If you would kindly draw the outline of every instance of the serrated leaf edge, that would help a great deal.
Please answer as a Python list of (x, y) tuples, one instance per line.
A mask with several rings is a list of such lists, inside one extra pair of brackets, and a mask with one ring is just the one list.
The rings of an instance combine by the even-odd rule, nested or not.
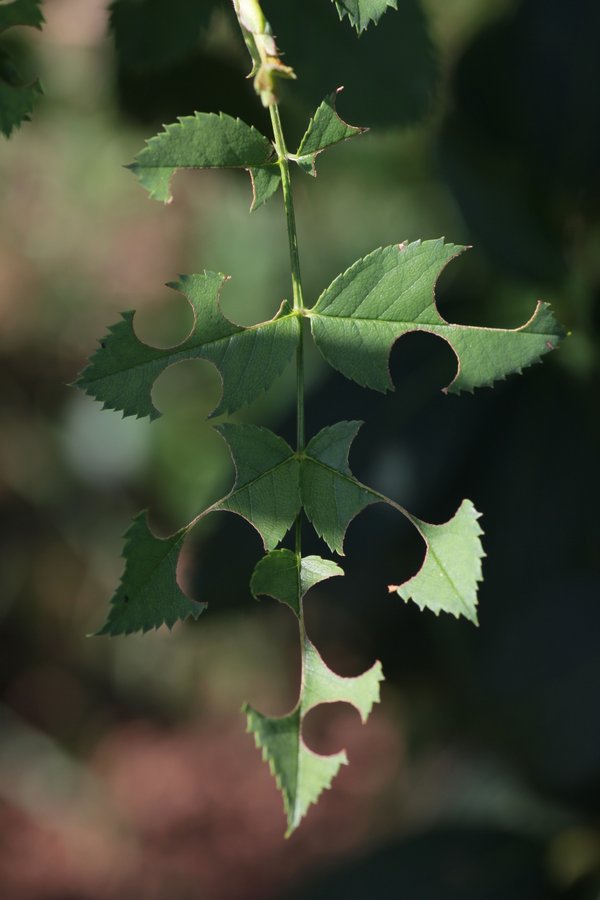
[[(521, 375), (525, 369), (542, 363), (544, 355), (558, 348), (559, 343), (566, 337), (566, 332), (554, 317), (551, 304), (538, 298), (534, 311), (528, 320), (522, 325), (515, 328), (492, 328), (484, 326), (471, 326), (449, 323), (444, 318), (444, 323), (454, 328), (475, 328), (480, 331), (502, 332), (515, 334), (526, 330), (536, 319), (544, 309), (550, 310), (557, 327), (558, 333), (542, 333), (541, 336), (547, 337), (546, 346), (539, 354), (537, 358), (508, 372), (469, 388), (465, 387), (453, 387), (458, 380), (462, 371), (460, 359), (447, 339), (434, 333), (435, 337), (440, 337), (448, 343), (457, 360), (457, 371), (453, 379), (446, 387), (442, 388), (442, 392), (446, 394), (460, 395), (462, 393), (474, 394), (475, 390), (491, 387), (497, 383), (506, 381), (511, 375)], [(553, 338), (556, 343), (551, 343)]]
[[(283, 720), (292, 717), (299, 709), (299, 705), (287, 715), (279, 717), (266, 717), (247, 703), (242, 706), (241, 711), (246, 717), (247, 722), (246, 733), (253, 736), (256, 748), (261, 751), (261, 759), (268, 764), (270, 772), (283, 799), (284, 810), (287, 823), (287, 828), (284, 835), (287, 840), (299, 825), (308, 812), (309, 806), (304, 813), (298, 817), (296, 812), (291, 805), (280, 774), (277, 769), (274, 757), (269, 752), (268, 746), (261, 742), (258, 730), (253, 729), (251, 723), (252, 716), (258, 716), (262, 718), (275, 718)], [(347, 765), (349, 761), (345, 749), (330, 755), (319, 754), (309, 748), (305, 743), (302, 736), (302, 720), (299, 718), (299, 746), (301, 745), (304, 751), (319, 759), (324, 759), (338, 762), (337, 769), (332, 774), (328, 782), (324, 786), (321, 792), (331, 789), (332, 784), (342, 765)]]
[[(280, 775), (277, 771), (274, 758), (269, 754), (268, 747), (261, 742), (258, 732), (252, 728), (250, 720), (252, 715), (272, 721), (283, 721), (298, 715), (298, 750), (297, 765), (299, 765), (300, 749), (319, 760), (327, 760), (338, 764), (336, 769), (322, 789), (318, 796), (325, 790), (329, 790), (342, 765), (348, 764), (347, 751), (343, 749), (332, 754), (319, 754), (308, 747), (303, 738), (302, 729), (305, 716), (301, 715), (302, 701), (306, 676), (304, 663), (306, 652), (304, 648), (302, 660), (302, 673), (299, 698), (293, 709), (283, 716), (266, 716), (253, 708), (250, 704), (244, 703), (241, 711), (246, 715), (247, 721), (246, 733), (253, 735), (256, 747), (261, 751), (263, 761), (268, 763), (270, 771), (282, 796), (288, 825), (285, 835), (286, 839), (295, 831), (315, 801), (311, 802), (301, 814), (294, 808), (290, 806)], [(372, 673), (376, 673), (377, 683), (377, 692), (368, 711), (364, 714), (351, 700), (340, 700), (323, 701), (310, 708), (342, 702), (353, 707), (359, 715), (362, 725), (366, 724), (374, 705), (380, 702), (380, 686), (384, 679), (382, 667), (380, 661), (376, 660), (373, 665), (357, 676), (345, 677), (333, 673), (335, 677), (344, 681), (352, 681)], [(323, 666), (330, 671), (316, 647), (310, 642), (312, 649)]]
[[(298, 317), (287, 300), (283, 300), (272, 318), (250, 326), (242, 326), (232, 321), (223, 313), (221, 303), (221, 293), (224, 285), (231, 280), (231, 276), (205, 270), (199, 275), (204, 276), (217, 275), (222, 279), (217, 291), (215, 305), (223, 319), (234, 328), (238, 329), (237, 334), (257, 330), (287, 318), (293, 319)], [(158, 348), (141, 340), (134, 329), (134, 318), (138, 311), (132, 309), (121, 312), (121, 319), (129, 324), (133, 338), (141, 345), (151, 350), (164, 351), (166, 355), (180, 352), (194, 334), (198, 319), (197, 313), (192, 303), (182, 289), (182, 282), (169, 282), (165, 285), (183, 296), (191, 307), (193, 315), (193, 323), (188, 333), (179, 343), (168, 348)], [(289, 359), (276, 369), (276, 374), (272, 382), (261, 389), (252, 399), (234, 407), (228, 405), (222, 406), (224, 379), (219, 367), (211, 360), (199, 354), (196, 358), (208, 363), (216, 369), (221, 383), (221, 398), (207, 418), (211, 419), (223, 414), (230, 413), (251, 403), (267, 391), (289, 363)], [(97, 341), (99, 345), (77, 377), (69, 386), (77, 387), (93, 399), (98, 399), (86, 385), (91, 385), (107, 376), (98, 377), (92, 381), (83, 381), (86, 372), (93, 367), (94, 359), (104, 351), (105, 340), (121, 325), (120, 321), (109, 326), (105, 335)], [(147, 417), (152, 421), (164, 415), (153, 405), (150, 413), (139, 413), (130, 408), (122, 409), (105, 400), (101, 408), (121, 412), (123, 418), (134, 417), (139, 420)], [(188, 360), (175, 360), (167, 364), (157, 378), (173, 365)], [(120, 370), (120, 374), (148, 364), (140, 363)], [(206, 344), (215, 344), (227, 338), (219, 338)], [(196, 277), (180, 275), (180, 279)], [(151, 395), (154, 389), (155, 381), (151, 390)]]
[[(369, 131), (369, 127), (351, 125), (342, 119), (337, 110), (336, 103), (337, 97), (344, 89), (343, 84), (324, 99), (310, 119), (305, 133), (301, 141), (296, 154), (288, 154), (288, 159), (295, 162), (305, 171), (313, 177), (317, 177), (316, 164), (316, 158), (326, 150), (350, 139), (361, 135)], [(354, 134), (349, 134), (337, 141), (311, 153), (302, 154), (302, 146), (307, 136), (310, 132), (311, 128), (320, 109), (329, 100), (334, 114), (344, 127), (354, 130)], [(305, 168), (302, 161), (306, 158), (311, 168)]]
[[(426, 333), (442, 340), (448, 345), (456, 360), (457, 367), (455, 375), (449, 384), (441, 389), (444, 394), (474, 393), (476, 389), (490, 387), (499, 382), (505, 381), (509, 376), (522, 374), (523, 370), (541, 362), (545, 354), (555, 349), (567, 333), (554, 318), (559, 334), (551, 333), (540, 335), (548, 338), (546, 349), (542, 350), (537, 358), (522, 366), (470, 388), (463, 387), (453, 388), (460, 376), (462, 369), (460, 359), (449, 339), (426, 325), (409, 329), (393, 341), (389, 346), (386, 371), (388, 386), (382, 390), (354, 377), (350, 379), (360, 386), (383, 393), (395, 391), (390, 369), (390, 360), (392, 351), (397, 342), (407, 335), (414, 333)], [(549, 309), (554, 317), (550, 303), (538, 300), (531, 316), (523, 325), (513, 328), (496, 328), (451, 323), (440, 313), (437, 303), (437, 288), (439, 280), (448, 266), (466, 251), (472, 249), (472, 245), (461, 245), (446, 244), (445, 236), (431, 241), (442, 245), (455, 247), (458, 251), (444, 260), (433, 283), (432, 303), (442, 322), (437, 327), (446, 326), (453, 329), (498, 332), (516, 334), (527, 329), (543, 309)], [(387, 245), (376, 248), (354, 262), (345, 270), (337, 275), (329, 285), (323, 290), (313, 307), (304, 311), (304, 315), (311, 320), (316, 317), (327, 319), (327, 314), (319, 312), (317, 308), (322, 296), (339, 280), (346, 276), (353, 268), (378, 253), (396, 245), (401, 252), (407, 245), (407, 240), (398, 244)], [(417, 239), (412, 244), (419, 246), (425, 242), (421, 239)], [(350, 320), (357, 320), (354, 316), (340, 317), (331, 316), (330, 318), (346, 318)], [(374, 318), (368, 320), (375, 322), (380, 321)], [(557, 342), (552, 345), (552, 338)], [(321, 354), (328, 361), (320, 349)]]
[(376, 27), (385, 13), (389, 9), (397, 10), (397, 0), (387, 0), (387, 7), (378, 18), (367, 17), (366, 22), (362, 23), (360, 18), (356, 19), (344, 6), (341, 0), (334, 0), (334, 4), (341, 22), (347, 16), (351, 25), (356, 31), (359, 37), (366, 31), (371, 23)]
[[(179, 535), (179, 551), (185, 538), (200, 521), (212, 512), (226, 512), (238, 516), (247, 522), (259, 535), (266, 550), (269, 550), (263, 536), (256, 525), (249, 518), (238, 511), (229, 509), (222, 505), (237, 492), (238, 470), (237, 462), (231, 446), (223, 432), (223, 428), (215, 425), (214, 430), (219, 433), (225, 442), (231, 457), (235, 474), (234, 483), (230, 491), (224, 496), (194, 517), (189, 523), (172, 534), (162, 538), (157, 536), (149, 526), (147, 509), (137, 514), (129, 525), (124, 535), (124, 543), (121, 556), (125, 561), (125, 567), (115, 591), (109, 603), (109, 616), (112, 607), (126, 576), (128, 558), (127, 554), (131, 541), (131, 533), (141, 520), (154, 540), (168, 542), (172, 541)], [(284, 439), (275, 435), (287, 448), (290, 452), (290, 456), (277, 466), (267, 471), (271, 472), (297, 457)], [(252, 429), (274, 435), (270, 430), (259, 426), (235, 424), (231, 427), (242, 429)], [(190, 603), (201, 607), (196, 618), (207, 608), (208, 603), (194, 600), (190, 598), (179, 588)], [(145, 633), (154, 630), (156, 626), (146, 628), (126, 630), (118, 634)], [(102, 627), (91, 636), (115, 636), (104, 630), (108, 623), (108, 619)], [(171, 630), (176, 621), (185, 621), (190, 615), (181, 620), (177, 618), (170, 626), (165, 620), (164, 624)], [(265, 471), (254, 480), (258, 480), (267, 474)], [(247, 487), (254, 482), (249, 482), (241, 487)]]
[[(29, 92), (29, 97), (27, 98), (29, 108), (18, 121), (12, 123), (6, 128), (0, 128), (0, 131), (8, 140), (23, 124), (31, 121), (31, 117), (36, 101), (36, 95), (43, 96), (43, 90), (40, 82), (37, 78), (30, 82), (22, 82), (19, 75), (19, 83), (14, 84), (7, 81), (3, 81), (4, 87), (17, 92)], [(0, 37), (6, 32), (13, 28), (30, 27), (35, 29), (41, 31), (46, 21), (41, 6), (41, 0), (36, 0), (35, 6), (36, 16), (36, 21), (11, 22), (4, 25), (0, 25)]]
[[(217, 113), (196, 111), (192, 115), (177, 117), (177, 121), (162, 125), (162, 130), (145, 141), (144, 147), (135, 157), (133, 162), (123, 167), (133, 172), (147, 192), (150, 198), (158, 200), (166, 205), (172, 204), (173, 198), (171, 183), (176, 173), (183, 168), (196, 170), (229, 168), (245, 170), (250, 176), (250, 168), (259, 168), (274, 165), (276, 161), (276, 151), (272, 141), (256, 128), (248, 124), (238, 117), (233, 117), (221, 112)], [(242, 124), (256, 135), (262, 138), (271, 146), (271, 154), (264, 164), (252, 166), (169, 166), (145, 165), (138, 162), (139, 157), (167, 134), (192, 122), (197, 120), (200, 115), (216, 119), (233, 121)], [(172, 171), (167, 183), (168, 196), (164, 199), (155, 196), (156, 192), (149, 190), (140, 180), (138, 174), (139, 169), (167, 169)]]
[[(186, 622), (191, 616), (196, 622), (199, 617), (208, 607), (208, 603), (196, 600), (188, 596), (177, 582), (177, 587), (190, 604), (190, 610), (183, 618), (177, 617), (170, 623), (165, 620), (159, 625), (144, 627), (140, 629), (129, 628), (117, 633), (111, 632), (107, 629), (110, 620), (110, 616), (120, 589), (124, 584), (127, 571), (128, 557), (128, 551), (132, 543), (132, 533), (138, 524), (142, 522), (153, 539), (157, 541), (171, 542), (177, 535), (181, 535), (177, 548), (178, 558), (184, 541), (192, 526), (186, 526), (170, 535), (163, 537), (158, 537), (150, 527), (148, 519), (148, 510), (142, 510), (134, 518), (128, 526), (123, 536), (124, 540), (121, 557), (125, 562), (125, 566), (117, 587), (109, 603), (109, 611), (106, 621), (100, 629), (87, 635), (91, 637), (99, 636), (112, 638), (138, 633), (145, 634), (164, 626), (166, 626), (170, 632), (178, 622)], [(147, 582), (151, 581), (155, 571), (164, 561), (164, 556), (157, 564), (148, 577)]]
[[(462, 616), (478, 627), (477, 608), (479, 604), (478, 593), (478, 585), (483, 582), (482, 561), (487, 556), (480, 541), (484, 533), (478, 522), (482, 515), (476, 508), (471, 500), (465, 498), (461, 503), (454, 514), (444, 523), (431, 523), (420, 520), (405, 511), (405, 515), (409, 518), (425, 543), (425, 552), (422, 562), (415, 573), (399, 585), (388, 585), (388, 592), (397, 594), (406, 604), (413, 602), (421, 612), (428, 611), (439, 617), (440, 612), (452, 615), (458, 620)], [(467, 611), (462, 613), (439, 609), (435, 610), (425, 605), (423, 607), (410, 593), (410, 584), (416, 580), (425, 567), (430, 553), (434, 556), (439, 567), (443, 572), (463, 606), (465, 602), (445, 568), (438, 560), (426, 536), (420, 527), (421, 523), (436, 528), (442, 528), (452, 522), (466, 505), (478, 530), (474, 533), (478, 544), (478, 551), (475, 558), (478, 564), (473, 587), (474, 597), (472, 602), (475, 610), (473, 618), (469, 609), (465, 607)], [(400, 593), (401, 588), (405, 590), (408, 595), (403, 597)]]

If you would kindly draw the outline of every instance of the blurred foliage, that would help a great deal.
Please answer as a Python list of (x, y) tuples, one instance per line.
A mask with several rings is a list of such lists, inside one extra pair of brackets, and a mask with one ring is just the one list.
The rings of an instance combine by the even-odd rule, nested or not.
[(23, 73), (26, 65), (23, 61), (23, 54), (17, 44), (11, 45), (11, 39), (5, 41), (4, 32), (17, 26), (25, 26), (41, 28), (44, 20), (40, 7), (40, 0), (14, 0), (0, 5), (0, 35), (2, 39), (0, 46), (0, 132), (9, 138), (13, 131), (30, 118), (30, 114), (41, 91), (39, 82), (27, 78)]
[[(0, 893), (9, 898), (262, 898), (298, 888), (320, 867), (339, 867), (322, 890), (352, 889), (367, 872), (374, 896), (535, 897), (595, 900), (599, 890), (600, 733), (597, 713), (599, 612), (598, 351), (600, 272), (597, 5), (593, 0), (485, 0), (403, 2), (358, 40), (328, 0), (314, 10), (336, 34), (295, 35), (293, 0), (270, 11), (288, 60), (306, 80), (290, 87), (285, 109), (289, 127), (300, 134), (316, 101), (310, 85), (347, 85), (339, 109), (354, 124), (378, 124), (369, 135), (321, 162), (318, 179), (296, 178), (302, 264), (310, 301), (347, 264), (382, 243), (439, 235), (476, 246), (440, 280), (441, 312), (452, 320), (508, 326), (525, 319), (540, 294), (574, 333), (553, 358), (493, 391), (458, 400), (440, 395), (456, 363), (441, 342), (423, 335), (404, 336), (391, 356), (396, 393), (380, 400), (310, 360), (309, 420), (315, 432), (336, 417), (367, 418), (369, 439), (358, 438), (350, 463), (358, 476), (428, 519), (441, 522), (469, 495), (484, 512), (487, 557), (479, 629), (424, 618), (372, 584), (397, 582), (417, 569), (422, 550), (384, 511), (367, 510), (349, 530), (347, 576), (308, 597), (309, 629), (330, 666), (354, 675), (379, 656), (389, 681), (383, 707), (364, 733), (343, 712), (329, 731), (312, 712), (310, 745), (331, 752), (347, 745), (352, 764), (298, 837), (282, 846), (279, 800), (237, 717), (244, 699), (277, 715), (297, 693), (293, 623), (272, 603), (251, 601), (246, 584), (261, 547), (232, 516), (206, 522), (187, 549), (181, 574), (210, 608), (196, 626), (136, 639), (88, 640), (119, 577), (121, 534), (137, 509), (147, 505), (158, 532), (173, 530), (227, 486), (232, 474), (221, 440), (204, 421), (219, 397), (218, 375), (207, 363), (182, 364), (163, 376), (153, 395), (165, 418), (151, 425), (121, 421), (66, 388), (106, 325), (134, 306), (139, 337), (166, 347), (184, 336), (189, 325), (185, 303), (160, 286), (180, 272), (224, 269), (233, 276), (224, 300), (225, 314), (244, 325), (272, 314), (288, 292), (286, 239), (277, 202), (257, 212), (253, 230), (247, 228), (249, 195), (246, 178), (209, 173), (181, 179), (173, 208), (154, 206), (122, 167), (156, 126), (195, 109), (224, 111), (261, 123), (225, 0), (183, 55), (142, 71), (127, 65), (107, 35), (105, 4), (55, 0), (46, 4), (47, 27), (29, 51), (46, 90), (33, 121), (1, 146), (0, 271), (0, 514), (2, 734), (0, 741)], [(240, 419), (265, 422), (291, 438), (294, 420), (286, 405), (294, 375), (290, 371)], [(377, 98), (397, 99), (396, 119), (383, 118)], [(365, 62), (346, 74), (350, 50)], [(351, 854), (366, 860), (360, 870), (346, 868)], [(354, 542), (370, 565), (352, 563)], [(177, 332), (170, 326), (173, 304), (181, 309)]]
[(140, 69), (159, 69), (167, 66), (193, 52), (197, 47), (201, 31), (207, 28), (216, 4), (208, 0), (199, 3), (194, 0), (174, 0), (170, 3), (167, 16), (163, 0), (114, 0), (110, 5), (110, 27), (113, 32), (116, 52), (128, 67)]
[[(308, 116), (326, 95), (342, 85), (346, 88), (339, 107), (345, 118), (362, 125), (408, 125), (420, 121), (430, 110), (438, 76), (436, 57), (420, 0), (400, 0), (397, 13), (390, 11), (377, 27), (372, 27), (358, 39), (346, 23), (341, 24), (334, 5), (323, 0), (306, 0), (301, 4), (288, 0), (284, 4), (266, 1), (264, 11), (276, 26), (278, 44), (283, 48), (286, 62), (293, 66), (299, 79), (290, 87), (287, 102), (301, 115)], [(154, 126), (198, 110), (235, 114), (254, 124), (266, 123), (265, 113), (257, 106), (250, 84), (240, 77), (247, 74), (248, 62), (239, 41), (237, 23), (228, 3), (208, 3), (208, 10), (213, 6), (212, 29), (200, 34), (200, 21), (179, 34), (172, 44), (172, 54), (165, 55), (153, 13), (159, 2), (118, 0), (113, 9), (121, 101), (129, 113)], [(391, 103), (384, 85), (403, 84)], [(153, 46), (142, 48), (140, 35), (144, 35)], [(141, 30), (138, 25), (148, 13), (148, 21)], [(177, 0), (185, 8), (187, 0)]]

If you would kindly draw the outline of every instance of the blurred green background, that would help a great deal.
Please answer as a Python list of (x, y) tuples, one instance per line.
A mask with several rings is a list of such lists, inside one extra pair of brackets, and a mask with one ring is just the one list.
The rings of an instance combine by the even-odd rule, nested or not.
[[(347, 747), (351, 762), (287, 843), (280, 798), (238, 711), (244, 700), (271, 714), (284, 714), (296, 700), (298, 670), (297, 632), (286, 608), (249, 598), (248, 577), (261, 552), (257, 536), (234, 516), (206, 521), (183, 550), (180, 578), (194, 596), (211, 604), (198, 623), (139, 637), (92, 640), (121, 571), (122, 533), (144, 506), (159, 534), (174, 529), (230, 488), (233, 473), (227, 450), (205, 419), (219, 398), (219, 379), (208, 363), (183, 363), (160, 378), (154, 397), (165, 416), (153, 424), (120, 419), (67, 386), (120, 311), (134, 307), (139, 337), (164, 347), (179, 341), (190, 324), (185, 302), (163, 285), (179, 274), (211, 269), (232, 275), (222, 302), (227, 315), (244, 325), (271, 316), (290, 289), (281, 198), (249, 217), (250, 187), (244, 174), (179, 174), (172, 207), (155, 205), (123, 167), (161, 124), (197, 109), (226, 111), (268, 128), (247, 81), (247, 57), (225, 0), (119, 0), (112, 35), (104, 0), (47, 0), (43, 33), (10, 33), (11, 46), (45, 87), (32, 121), (0, 145), (0, 629), (0, 897), (4, 900), (252, 900), (260, 898), (409, 898), (413, 900), (597, 900), (600, 896), (600, 618), (598, 356), (600, 265), (600, 6), (593, 0), (403, 0), (359, 40), (326, 0), (272, 0), (264, 5), (299, 82), (287, 88), (282, 115), (293, 141), (324, 94), (344, 84), (339, 110), (351, 123), (372, 126), (370, 134), (322, 157), (316, 181), (299, 173), (295, 183), (303, 273), (311, 302), (339, 271), (380, 244), (441, 236), (475, 246), (444, 273), (439, 285), (440, 310), (453, 321), (514, 327), (529, 319), (538, 296), (550, 301), (572, 336), (541, 365), (475, 396), (445, 397), (439, 389), (452, 378), (455, 357), (441, 340), (420, 334), (403, 337), (391, 355), (396, 392), (383, 398), (356, 387), (308, 355), (308, 433), (346, 417), (366, 420), (350, 460), (357, 475), (430, 521), (446, 521), (466, 495), (483, 511), (487, 556), (480, 598), (480, 627), (419, 613), (385, 590), (415, 572), (422, 552), (410, 529), (378, 507), (367, 510), (349, 529), (345, 577), (315, 589), (307, 600), (308, 630), (331, 666), (349, 676), (380, 657), (387, 677), (381, 704), (364, 729), (347, 706), (311, 713), (306, 739), (322, 753)], [(292, 370), (238, 418), (294, 435)], [(307, 530), (307, 552), (324, 552)]]

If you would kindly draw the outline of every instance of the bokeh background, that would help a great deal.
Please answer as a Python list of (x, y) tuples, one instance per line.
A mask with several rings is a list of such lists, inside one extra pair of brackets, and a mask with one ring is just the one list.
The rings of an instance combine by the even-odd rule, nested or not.
[[(104, 0), (47, 0), (43, 33), (13, 32), (3, 37), (45, 87), (32, 121), (0, 145), (0, 674), (0, 897), (4, 900), (256, 900), (264, 898), (409, 898), (413, 900), (597, 900), (600, 896), (600, 618), (598, 352), (600, 269), (600, 5), (590, 0), (403, 0), (359, 40), (326, 0), (264, 2), (287, 58), (300, 77), (285, 93), (284, 117), (292, 142), (323, 95), (344, 84), (339, 110), (352, 123), (373, 126), (369, 135), (322, 156), (316, 181), (299, 173), (295, 182), (303, 271), (309, 300), (355, 259), (381, 244), (442, 235), (475, 248), (453, 263), (439, 282), (440, 310), (453, 321), (514, 327), (529, 318), (538, 297), (549, 300), (572, 336), (542, 364), (472, 396), (446, 398), (439, 390), (453, 375), (454, 357), (442, 340), (420, 334), (404, 337), (391, 354), (396, 392), (383, 398), (352, 385), (308, 355), (308, 432), (345, 417), (366, 420), (350, 460), (356, 474), (430, 521), (446, 521), (466, 495), (483, 511), (487, 556), (478, 627), (421, 613), (385, 590), (415, 572), (423, 552), (405, 524), (378, 508), (369, 508), (349, 529), (345, 578), (320, 586), (307, 599), (308, 629), (331, 667), (350, 676), (380, 657), (387, 677), (380, 704), (364, 729), (348, 706), (312, 713), (306, 729), (310, 745), (324, 753), (347, 747), (351, 763), (287, 842), (279, 794), (238, 713), (243, 700), (270, 714), (284, 714), (296, 700), (299, 663), (296, 632), (288, 609), (249, 598), (248, 577), (261, 552), (257, 535), (235, 516), (208, 519), (184, 548), (179, 576), (192, 595), (211, 604), (198, 623), (122, 639), (87, 638), (101, 623), (121, 570), (122, 533), (139, 509), (147, 507), (157, 533), (173, 530), (229, 489), (233, 473), (227, 450), (206, 420), (219, 395), (218, 376), (208, 363), (185, 363), (162, 376), (154, 395), (165, 416), (153, 424), (122, 419), (67, 386), (122, 309), (136, 308), (139, 337), (166, 347), (183, 338), (190, 323), (184, 301), (163, 285), (179, 273), (214, 269), (233, 275), (222, 302), (227, 315), (245, 325), (271, 315), (290, 290), (280, 197), (249, 218), (250, 187), (244, 174), (179, 174), (172, 207), (155, 205), (123, 167), (161, 124), (194, 110), (223, 110), (267, 128), (247, 80), (247, 59), (225, 0), (119, 0), (111, 34)], [(238, 418), (293, 435), (292, 370)], [(309, 552), (325, 550), (307, 531)]]

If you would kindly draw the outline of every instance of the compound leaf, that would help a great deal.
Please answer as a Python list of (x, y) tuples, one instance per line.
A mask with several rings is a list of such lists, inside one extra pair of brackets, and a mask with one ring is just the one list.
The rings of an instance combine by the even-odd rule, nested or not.
[(369, 129), (349, 125), (342, 120), (337, 113), (335, 106), (336, 95), (343, 89), (340, 88), (323, 101), (316, 111), (301, 142), (296, 155), (291, 158), (307, 173), (316, 176), (316, 169), (315, 165), (317, 155), (326, 149), (355, 136), (361, 135)]
[(227, 496), (215, 504), (211, 509), (229, 511), (240, 515), (252, 524), (260, 534), (266, 549), (271, 550), (281, 541), (293, 523), (301, 508), (299, 481), (299, 463), (295, 453), (284, 440), (267, 429), (256, 426), (225, 423), (215, 428), (227, 441), (236, 471), (235, 487)]
[[(192, 116), (180, 118), (177, 123), (165, 126), (164, 131), (150, 139), (129, 167), (154, 199), (169, 203), (172, 199), (170, 184), (173, 174), (180, 169), (223, 168), (239, 168), (254, 171), (255, 196), (254, 207), (274, 193), (279, 183), (279, 175), (273, 144), (252, 126), (225, 114), (197, 113)], [(256, 170), (266, 168), (271, 177), (261, 182), (258, 193), (256, 189)]]
[[(311, 804), (315, 803), (323, 790), (329, 788), (340, 767), (348, 762), (345, 750), (325, 757), (307, 748), (302, 736), (303, 720), (310, 710), (323, 703), (345, 702), (355, 706), (365, 724), (373, 706), (379, 699), (379, 684), (384, 679), (379, 661), (359, 677), (344, 678), (329, 669), (312, 643), (306, 637), (303, 643), (301, 689), (299, 700), (293, 711), (284, 717), (268, 717), (247, 705), (243, 708), (247, 715), (248, 731), (254, 734), (257, 747), (262, 750), (263, 759), (268, 762), (282, 795), (288, 825), (286, 837), (295, 830)], [(272, 595), (299, 610), (304, 593), (314, 584), (333, 575), (344, 574), (334, 563), (317, 558), (302, 560), (300, 566), (292, 551), (275, 551), (258, 564), (253, 581), (258, 581), (258, 590)], [(304, 562), (308, 564), (305, 581), (300, 580)]]
[(298, 617), (300, 613), (300, 603), (305, 594), (314, 586), (325, 579), (344, 574), (342, 569), (334, 562), (317, 556), (299, 557), (295, 552), (285, 549), (271, 551), (260, 560), (254, 570), (250, 585), (253, 596), (267, 595), (289, 606)]
[(302, 462), (301, 475), (302, 502), (306, 514), (317, 532), (334, 552), (343, 555), (343, 544), (346, 531), (353, 518), (370, 504), (386, 500), (382, 496), (361, 484), (352, 476), (348, 464), (348, 458), (350, 447), (362, 423), (358, 422), (341, 422), (325, 428), (308, 443)]
[[(16, 68), (10, 55), (0, 46), (0, 132), (7, 137), (24, 122), (29, 120), (36, 101), (42, 91), (38, 81), (28, 84), (23, 81)], [(44, 18), (40, 8), (40, 0), (13, 0), (13, 2), (0, 4), (0, 34), (11, 27), (26, 26), (41, 28)]]
[(426, 542), (427, 548), (424, 561), (418, 573), (400, 586), (390, 586), (389, 590), (397, 592), (405, 601), (411, 599), (422, 609), (428, 608), (437, 615), (441, 611), (451, 613), (457, 618), (462, 615), (477, 625), (477, 587), (482, 578), (481, 560), (484, 555), (480, 539), (482, 531), (478, 523), (479, 514), (470, 500), (464, 500), (452, 520), (440, 525), (433, 525), (410, 517)]
[(97, 635), (110, 635), (127, 634), (138, 631), (146, 632), (165, 624), (170, 628), (179, 620), (184, 620), (190, 616), (197, 619), (207, 606), (190, 599), (180, 590), (176, 580), (176, 571), (179, 554), (188, 529), (184, 528), (168, 538), (160, 539), (154, 536), (148, 526), (145, 513), (140, 513), (133, 522), (126, 534), (126, 541), (123, 554), (126, 563), (121, 582), (111, 602), (111, 608), (105, 625), (98, 631)]
[(337, 11), (341, 19), (347, 15), (351, 23), (359, 34), (368, 27), (371, 22), (376, 24), (381, 18), (388, 8), (397, 9), (397, 0), (334, 0)]
[(441, 239), (379, 248), (338, 276), (321, 295), (313, 309), (309, 311), (313, 336), (322, 354), (332, 366), (357, 383), (383, 392), (393, 388), (389, 373), (388, 362), (391, 347), (398, 338), (411, 331), (424, 331), (438, 335), (450, 344), (458, 360), (458, 373), (445, 390), (454, 393), (488, 385), (537, 361), (542, 355), (555, 348), (565, 333), (557, 323), (548, 304), (539, 302), (530, 320), (517, 329), (500, 329), (451, 324), (442, 318), (436, 307), (434, 293), (437, 280), (447, 262), (466, 248), (447, 244)]
[(206, 271), (203, 275), (183, 276), (179, 283), (170, 286), (184, 294), (191, 306), (194, 314), (194, 324), (188, 337), (178, 346), (168, 349), (153, 348), (138, 340), (133, 328), (134, 311), (125, 312), (120, 322), (113, 326), (75, 383), (85, 392), (103, 403), (104, 407), (121, 411), (126, 416), (157, 418), (160, 414), (153, 404), (151, 394), (155, 380), (170, 365), (188, 359), (207, 359), (217, 367), (223, 382), (222, 397), (212, 416), (236, 409), (250, 402), (270, 386), (286, 365), (297, 345), (300, 323), (285, 302), (273, 319), (256, 326), (244, 327), (233, 324), (223, 316), (219, 304), (220, 291), (228, 276)]

